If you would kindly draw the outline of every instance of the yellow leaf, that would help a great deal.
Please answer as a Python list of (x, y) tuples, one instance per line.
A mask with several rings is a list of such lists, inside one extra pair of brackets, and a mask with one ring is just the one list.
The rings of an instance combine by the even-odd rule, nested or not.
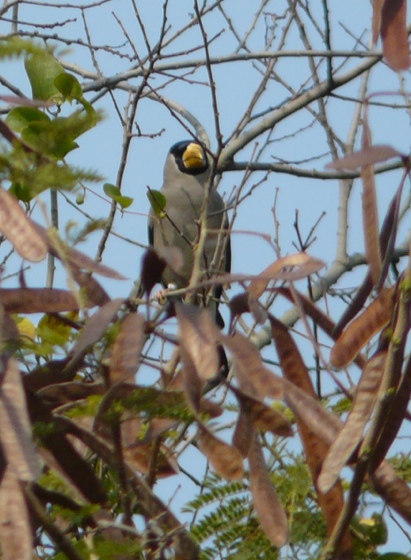
[(31, 340), (34, 340), (36, 333), (36, 326), (26, 317), (21, 318), (19, 317), (14, 317), (15, 321), (17, 325), (18, 330), (22, 338), (27, 338)]

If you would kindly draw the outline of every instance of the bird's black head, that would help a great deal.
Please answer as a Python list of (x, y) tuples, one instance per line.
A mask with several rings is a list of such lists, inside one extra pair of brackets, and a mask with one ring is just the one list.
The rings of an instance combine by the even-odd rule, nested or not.
[(207, 155), (203, 147), (198, 143), (192, 140), (184, 140), (186, 141), (181, 141), (173, 145), (170, 149), (170, 153), (174, 158), (179, 170), (184, 173), (191, 175), (198, 175), (204, 173), (209, 167), (209, 163)]

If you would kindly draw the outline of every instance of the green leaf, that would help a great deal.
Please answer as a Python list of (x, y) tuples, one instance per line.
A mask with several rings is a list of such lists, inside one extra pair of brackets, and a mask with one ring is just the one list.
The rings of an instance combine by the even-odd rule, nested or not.
[[(371, 518), (362, 518), (358, 520), (358, 528), (361, 533), (366, 540), (374, 546), (379, 546), (384, 544), (387, 542), (388, 534), (388, 530), (384, 519), (380, 514), (374, 513)], [(356, 520), (352, 520), (355, 527), (356, 525)]]
[(54, 159), (39, 160), (38, 153), (26, 152), (20, 145), (16, 144), (11, 151), (0, 153), (0, 181), (8, 181), (12, 185), (11, 190), (19, 199), (25, 202), (29, 202), (33, 197), (50, 188), (61, 190), (66, 189), (71, 189), (80, 183), (89, 182), (100, 183), (104, 179), (92, 170), (79, 168), (64, 164)]
[(122, 195), (120, 189), (112, 184), (107, 183), (103, 185), (103, 189), (106, 195), (120, 205), (122, 209), (128, 208), (132, 204), (134, 200), (133, 198)]
[(103, 186), (104, 193), (109, 197), (113, 199), (115, 199), (115, 197), (121, 196), (121, 192), (119, 188), (114, 185), (107, 183), (106, 182)]
[(156, 216), (163, 218), (165, 217), (166, 198), (160, 191), (151, 189), (147, 192), (147, 196), (150, 203), (151, 207), (154, 212)]
[(14, 182), (9, 189), (10, 194), (11, 193), (19, 200), (27, 203), (31, 201), (33, 197), (29, 189), (26, 185), (22, 185), (18, 182)]
[(64, 71), (54, 78), (54, 85), (63, 96), (63, 100), (70, 100), (68, 101), (76, 100), (81, 101), (83, 98), (83, 93), (79, 81), (72, 75)]
[(62, 103), (63, 98), (62, 94), (57, 88), (54, 83), (55, 79), (59, 74), (64, 73), (64, 69), (61, 64), (57, 61), (53, 55), (47, 52), (28, 55), (25, 60), (25, 67), (32, 89), (33, 98), (48, 101), (53, 101), (58, 104)]
[(7, 58), (12, 58), (20, 56), (23, 54), (34, 53), (32, 54), (44, 53), (44, 48), (37, 45), (31, 41), (22, 39), (16, 36), (12, 37), (3, 37), (0, 41), (0, 59)]
[(64, 101), (68, 100), (70, 103), (75, 100), (82, 104), (85, 109), (91, 116), (95, 111), (91, 104), (84, 98), (83, 93), (81, 86), (79, 82), (75, 76), (66, 72), (57, 75), (54, 81), (54, 84), (61, 93)]
[(21, 133), (30, 123), (37, 122), (50, 122), (50, 118), (46, 114), (40, 110), (36, 108), (30, 107), (17, 107), (10, 110), (6, 118), (6, 123), (16, 132)]
[(130, 197), (125, 196), (121, 196), (116, 199), (116, 202), (120, 205), (122, 209), (125, 209), (129, 207), (133, 203), (134, 199)]
[(21, 136), (24, 141), (34, 147), (40, 152), (48, 155), (52, 155), (59, 159), (63, 159), (69, 152), (77, 148), (78, 144), (71, 139), (69, 135), (63, 136), (53, 120), (48, 123), (41, 122), (34, 122), (30, 124), (22, 131)]
[(53, 156), (59, 159), (63, 159), (69, 152), (77, 148), (78, 144), (74, 140), (95, 126), (100, 119), (100, 114), (93, 110), (89, 111), (79, 110), (66, 117), (58, 117), (53, 120), (40, 120), (29, 122), (26, 127), (22, 130), (21, 135), (22, 139), (29, 144), (39, 152), (48, 156)]

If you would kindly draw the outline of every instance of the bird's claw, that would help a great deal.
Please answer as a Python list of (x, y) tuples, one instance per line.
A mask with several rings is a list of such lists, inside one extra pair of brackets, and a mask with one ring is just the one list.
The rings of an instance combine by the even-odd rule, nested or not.
[(167, 301), (169, 292), (173, 291), (177, 289), (176, 285), (172, 283), (169, 283), (167, 287), (157, 291), (154, 296), (160, 305), (164, 305)]

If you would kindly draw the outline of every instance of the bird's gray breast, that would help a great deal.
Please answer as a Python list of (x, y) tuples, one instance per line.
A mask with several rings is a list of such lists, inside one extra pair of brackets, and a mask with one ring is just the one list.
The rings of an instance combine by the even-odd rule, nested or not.
[[(193, 181), (188, 181), (188, 185), (180, 185), (176, 188), (163, 188), (162, 192), (166, 199), (166, 217), (160, 218), (154, 218), (154, 246), (161, 254), (164, 248), (175, 247), (179, 249), (181, 258), (178, 273), (167, 267), (163, 275), (163, 280), (166, 285), (172, 283), (184, 288), (189, 282), (193, 266), (193, 249), (199, 238), (201, 213), (203, 209), (205, 194), (204, 188), (192, 177)], [(219, 194), (214, 190), (210, 192), (207, 208), (207, 217), (206, 224), (207, 230), (220, 230), (224, 216), (224, 203)], [(214, 258), (218, 240), (218, 233), (210, 232), (207, 237), (203, 257), (202, 268), (208, 270)]]

